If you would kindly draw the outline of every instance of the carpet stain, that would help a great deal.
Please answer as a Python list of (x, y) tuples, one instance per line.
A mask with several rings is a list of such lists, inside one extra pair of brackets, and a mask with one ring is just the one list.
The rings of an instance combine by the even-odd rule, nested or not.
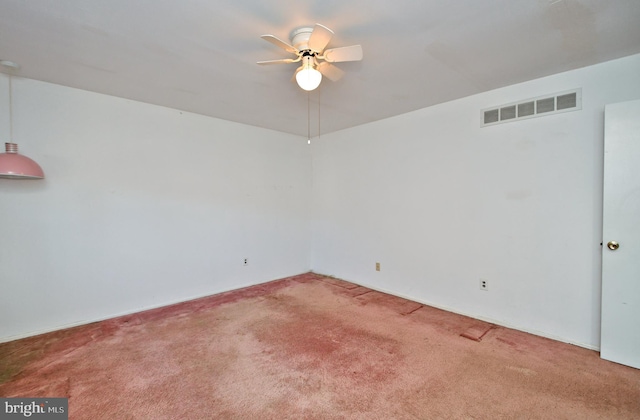
[(266, 346), (270, 347), (277, 363), (288, 365), (302, 373), (320, 369), (330, 377), (349, 376), (352, 384), (376, 384), (380, 386), (394, 377), (396, 373), (395, 367), (403, 362), (398, 342), (370, 331), (353, 327), (337, 319), (318, 314), (307, 314), (304, 317), (272, 323), (266, 328), (256, 330), (255, 334)]
[(404, 315), (412, 313), (420, 309), (423, 305), (419, 303), (408, 300), (380, 292), (374, 291), (357, 296), (356, 299), (363, 305), (374, 304), (386, 307), (395, 311), (400, 314)]
[(323, 277), (320, 279), (324, 282), (346, 289), (355, 289), (359, 287), (358, 285), (339, 279), (332, 277)]
[(477, 322), (461, 334), (460, 335), (465, 338), (475, 341), (479, 342), (494, 326), (490, 324), (483, 322)]
[(524, 375), (525, 376), (534, 376), (538, 373), (533, 370), (521, 367), (515, 366), (506, 366), (506, 369), (512, 370), (520, 373)]

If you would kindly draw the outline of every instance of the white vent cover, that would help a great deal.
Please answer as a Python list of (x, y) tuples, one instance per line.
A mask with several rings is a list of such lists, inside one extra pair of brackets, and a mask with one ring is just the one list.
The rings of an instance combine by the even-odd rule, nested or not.
[(582, 99), (581, 88), (550, 95), (541, 96), (495, 107), (488, 108), (481, 111), (481, 127), (513, 121), (541, 116), (557, 114), (558, 113), (574, 111), (582, 109)]

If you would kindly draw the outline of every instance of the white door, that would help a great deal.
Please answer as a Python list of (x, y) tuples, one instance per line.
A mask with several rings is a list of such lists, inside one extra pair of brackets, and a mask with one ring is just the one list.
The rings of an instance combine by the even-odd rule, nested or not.
[(640, 369), (640, 100), (608, 105), (605, 110), (604, 181), (602, 273), (601, 358)]

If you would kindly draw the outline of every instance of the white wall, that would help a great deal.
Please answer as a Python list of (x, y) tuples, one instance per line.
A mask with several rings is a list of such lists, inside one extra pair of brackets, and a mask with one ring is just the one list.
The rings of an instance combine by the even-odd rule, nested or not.
[[(313, 144), (313, 176), (312, 269), (433, 305), (592, 348), (599, 347), (600, 316), (601, 218), (604, 104), (640, 98), (640, 55), (629, 57), (473, 96), (324, 136)], [(583, 110), (480, 128), (480, 109), (582, 87)], [(479, 290), (479, 278), (489, 279), (489, 291)], [(381, 272), (374, 271), (375, 261), (381, 262)]]
[[(0, 341), (149, 308), (309, 271), (311, 166), (310, 149), (303, 138), (123, 99), (14, 77), (14, 138), (22, 153), (41, 163), (47, 178), (43, 181), (0, 180)], [(0, 134), (8, 142), (8, 101), (2, 100)], [(7, 76), (0, 75), (0, 97), (7, 99), (8, 87)], [(246, 256), (250, 265), (241, 264)]]
[[(150, 105), (25, 79), (14, 79), (14, 138), (23, 153), (39, 161), (48, 177), (43, 181), (0, 180), (0, 341), (159, 306), (313, 270), (487, 320), (594, 348), (599, 345), (603, 104), (640, 98), (640, 56), (638, 55), (481, 94), (328, 135), (314, 141), (311, 148), (298, 137)], [(480, 129), (479, 109), (578, 87), (583, 88), (583, 110)], [(0, 136), (8, 140), (8, 103), (0, 101)], [(7, 78), (0, 74), (0, 97), (7, 98)], [(479, 291), (479, 278), (489, 279), (489, 292)], [(382, 263), (382, 272), (373, 271), (376, 260)]]

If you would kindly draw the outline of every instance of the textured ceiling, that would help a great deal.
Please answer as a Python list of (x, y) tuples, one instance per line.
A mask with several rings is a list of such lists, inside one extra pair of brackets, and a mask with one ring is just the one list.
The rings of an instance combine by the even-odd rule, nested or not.
[[(324, 134), (504, 86), (633, 54), (640, 53), (640, 0), (432, 0), (428, 1), (354, 0), (269, 0), (180, 0), (0, 0), (0, 58), (20, 63), (19, 76), (127, 98), (304, 136), (318, 133), (318, 101), (320, 97), (320, 129)], [(361, 44), (364, 51), (364, 61), (337, 64), (346, 74), (339, 82), (323, 81), (319, 90), (308, 95), (290, 81), (297, 64), (258, 66), (255, 61), (290, 57), (286, 52), (260, 39), (261, 34), (271, 34), (288, 41), (290, 30), (318, 22), (336, 32), (328, 48)]]

